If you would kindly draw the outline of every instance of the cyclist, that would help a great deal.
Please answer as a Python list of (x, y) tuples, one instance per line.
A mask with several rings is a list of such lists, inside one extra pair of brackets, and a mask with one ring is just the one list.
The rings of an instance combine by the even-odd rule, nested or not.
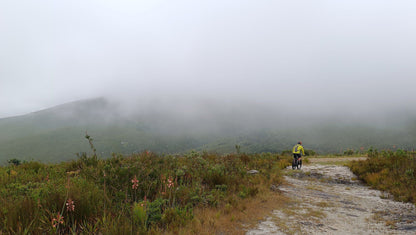
[(302, 161), (301, 160), (301, 156), (305, 154), (304, 149), (302, 145), (302, 142), (300, 141), (293, 147), (292, 154), (293, 152), (294, 162), (296, 162), (296, 160)]

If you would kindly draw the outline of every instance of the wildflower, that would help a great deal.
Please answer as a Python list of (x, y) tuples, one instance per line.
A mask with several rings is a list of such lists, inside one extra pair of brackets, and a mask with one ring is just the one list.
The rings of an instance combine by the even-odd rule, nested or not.
[(168, 188), (172, 188), (174, 185), (174, 181), (173, 183), (172, 177), (169, 177), (168, 182), (167, 184)]
[(53, 218), (52, 220), (52, 224), (53, 228), (56, 228), (59, 224), (63, 224), (64, 222), (63, 218), (65, 218), (59, 213), (58, 213), (56, 218)]
[(72, 210), (72, 213), (75, 209), (75, 205), (73, 200), (69, 199), (68, 199), (66, 203), (67, 211), (71, 212)]
[(139, 182), (136, 176), (133, 177), (135, 178), (131, 180), (132, 184), (132, 189), (137, 189), (138, 188), (138, 184)]

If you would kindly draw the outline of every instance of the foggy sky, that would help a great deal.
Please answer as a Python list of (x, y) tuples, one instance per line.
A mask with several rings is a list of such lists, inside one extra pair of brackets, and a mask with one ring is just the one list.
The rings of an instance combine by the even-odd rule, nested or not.
[(71, 101), (102, 96), (108, 96), (126, 100), (151, 100), (153, 96), (168, 100), (173, 96), (187, 99), (209, 98), (231, 102), (258, 102), (271, 108), (279, 107), (337, 113), (346, 110), (354, 110), (358, 115), (382, 109), (401, 110), (413, 110), (416, 105), (416, 1), (404, 1), (362, 0), (342, 1), (327, 0), (305, 1), (228, 0), (194, 1), (131, 0), (61, 1), (2, 0), (0, 4), (0, 117), (24, 114)]

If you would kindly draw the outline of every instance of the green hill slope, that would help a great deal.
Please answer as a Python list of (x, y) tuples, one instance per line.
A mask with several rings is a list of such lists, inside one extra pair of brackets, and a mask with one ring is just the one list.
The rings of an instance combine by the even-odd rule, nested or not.
[(386, 125), (382, 127), (358, 122), (343, 122), (341, 118), (315, 121), (289, 118), (279, 113), (272, 113), (268, 110), (253, 105), (237, 106), (224, 106), (223, 104), (207, 103), (184, 104), (180, 107), (162, 108), (157, 105), (145, 107), (135, 107), (136, 112), (126, 116), (126, 110), (108, 100), (101, 98), (75, 102), (18, 117), (0, 119), (0, 164), (4, 164), (8, 159), (37, 160), (48, 162), (56, 162), (76, 158), (76, 153), (90, 151), (88, 143), (84, 137), (86, 132), (93, 137), (98, 153), (103, 157), (107, 157), (114, 153), (130, 153), (148, 150), (160, 153), (181, 153), (193, 150), (223, 153), (235, 152), (235, 145), (241, 146), (241, 150), (248, 153), (265, 152), (279, 152), (291, 148), (296, 141), (302, 140), (307, 148), (322, 153), (341, 152), (351, 148), (355, 150), (368, 147), (414, 149), (416, 142), (416, 121), (408, 121), (397, 127)]

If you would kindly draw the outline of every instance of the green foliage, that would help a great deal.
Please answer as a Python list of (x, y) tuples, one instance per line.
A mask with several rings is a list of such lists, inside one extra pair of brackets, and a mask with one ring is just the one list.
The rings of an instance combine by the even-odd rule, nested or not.
[(12, 159), (8, 160), (9, 165), (10, 164), (14, 164), (13, 165), (17, 166), (21, 164), (21, 161), (17, 159), (13, 158), (15, 159)]
[(379, 153), (378, 153), (377, 149), (375, 149), (372, 145), (367, 151), (367, 156), (371, 158), (378, 157)]
[(355, 153), (353, 149), (349, 149), (345, 151), (344, 151), (343, 155), (348, 156), (350, 156), (354, 154)]
[(305, 149), (305, 155), (308, 156), (315, 156), (318, 154), (313, 150), (309, 149)]
[(369, 158), (366, 161), (352, 162), (350, 167), (354, 173), (368, 184), (373, 187), (381, 190), (390, 192), (397, 200), (416, 203), (416, 180), (415, 176), (416, 164), (416, 153), (399, 150), (395, 152), (389, 151), (382, 151), (380, 154), (375, 148), (370, 148), (367, 152)]
[[(251, 155), (245, 154), (235, 154), (223, 155), (193, 152), (186, 155), (162, 156), (147, 152), (125, 156), (116, 153), (109, 159), (98, 159), (93, 149), (92, 155), (83, 154), (76, 160), (55, 164), (46, 164), (38, 162), (25, 162), (19, 165), (0, 166), (0, 197), (3, 201), (0, 205), (0, 233), (11, 234), (19, 233), (48, 234), (90, 233), (95, 234), (133, 233), (144, 234), (183, 226), (192, 220), (195, 207), (224, 207), (231, 202), (226, 198), (242, 198), (255, 197), (259, 192), (258, 186), (260, 181), (273, 183), (281, 181), (278, 171), (286, 166), (287, 160), (278, 155), (269, 153)], [(253, 176), (246, 173), (250, 169), (256, 169), (261, 173)]]
[(238, 196), (242, 198), (253, 197), (257, 195), (259, 191), (257, 187), (253, 186), (249, 186), (249, 187), (243, 185), (241, 186), (241, 190), (238, 194)]

